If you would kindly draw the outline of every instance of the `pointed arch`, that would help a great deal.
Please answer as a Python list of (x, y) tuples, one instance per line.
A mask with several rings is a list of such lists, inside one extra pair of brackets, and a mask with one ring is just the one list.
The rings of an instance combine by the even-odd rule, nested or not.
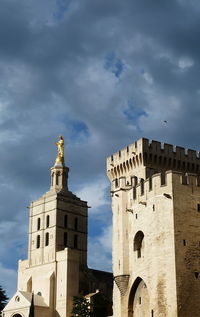
[(142, 278), (141, 277), (137, 277), (134, 282), (131, 289), (129, 296), (128, 305), (128, 317), (135, 317), (139, 316), (148, 317), (150, 316), (149, 297), (148, 289), (146, 284)]

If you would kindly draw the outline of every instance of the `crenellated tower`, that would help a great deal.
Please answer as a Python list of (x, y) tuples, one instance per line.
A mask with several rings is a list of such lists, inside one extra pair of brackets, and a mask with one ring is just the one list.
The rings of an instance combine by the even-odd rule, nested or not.
[(113, 212), (113, 262), (114, 284), (113, 298), (114, 306), (114, 317), (184, 317), (199, 316), (200, 302), (197, 297), (200, 292), (200, 264), (199, 260), (200, 248), (200, 159), (199, 152), (184, 149), (184, 148), (149, 140), (144, 138), (137, 141), (111, 156), (107, 160), (107, 174), (111, 183), (112, 208)]

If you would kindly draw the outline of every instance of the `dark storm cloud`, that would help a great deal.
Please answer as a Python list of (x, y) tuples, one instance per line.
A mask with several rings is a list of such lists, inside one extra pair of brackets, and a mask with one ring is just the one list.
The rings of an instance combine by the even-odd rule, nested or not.
[[(175, 0), (163, 1), (148, 0), (128, 1), (111, 0), (85, 1), (45, 0), (41, 2), (33, 0), (2, 0), (0, 4), (0, 148), (1, 161), (0, 186), (1, 214), (0, 239), (6, 239), (8, 248), (1, 254), (0, 272), (5, 272), (5, 267), (10, 263), (15, 245), (15, 241), (12, 237), (13, 226), (18, 228), (16, 232), (18, 249), (12, 259), (24, 256), (25, 239), (24, 234), (27, 229), (27, 203), (43, 194), (49, 187), (49, 169), (53, 164), (56, 153), (54, 142), (60, 134), (64, 135), (66, 147), (66, 161), (70, 168), (70, 188), (84, 195), (95, 208), (91, 209), (92, 223), (101, 216), (106, 217), (106, 209), (110, 212), (109, 200), (104, 196), (108, 189), (108, 183), (105, 177), (105, 158), (113, 152), (143, 136), (181, 145), (198, 148), (200, 105), (200, 49), (199, 38), (200, 22), (199, 18), (200, 8), (198, 1)], [(105, 239), (95, 237), (94, 242), (90, 241), (90, 249), (97, 248), (106, 250)], [(106, 255), (101, 260), (110, 263), (110, 257)], [(168, 121), (167, 125), (162, 124), (164, 120)], [(107, 237), (106, 230), (102, 236)], [(95, 230), (90, 230), (92, 236)], [(110, 234), (110, 225), (107, 230)]]

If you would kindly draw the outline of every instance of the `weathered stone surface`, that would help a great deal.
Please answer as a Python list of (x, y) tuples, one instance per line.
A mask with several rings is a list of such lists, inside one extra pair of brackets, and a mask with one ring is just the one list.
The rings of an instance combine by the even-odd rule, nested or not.
[(130, 275), (126, 293), (121, 292), (120, 282), (114, 284), (113, 299), (114, 317), (185, 317), (200, 316), (200, 301), (198, 297), (200, 293), (200, 204), (200, 196), (199, 177), (200, 165), (199, 154), (193, 151), (158, 142), (141, 139), (118, 152), (107, 159), (107, 174), (111, 182), (111, 187), (113, 218), (113, 270), (114, 276)]

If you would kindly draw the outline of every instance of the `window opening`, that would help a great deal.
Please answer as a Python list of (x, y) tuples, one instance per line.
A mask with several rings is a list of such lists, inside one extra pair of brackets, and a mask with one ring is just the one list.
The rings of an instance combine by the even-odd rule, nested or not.
[(37, 240), (36, 247), (39, 248), (40, 248), (40, 235), (37, 236)]
[(139, 301), (140, 306), (141, 304), (141, 297), (139, 297), (138, 299)]
[(199, 272), (194, 272), (195, 278), (198, 279), (199, 277)]
[(144, 179), (141, 179), (140, 183), (141, 189), (141, 195), (145, 194), (144, 193)]
[(76, 233), (74, 236), (74, 248), (78, 248), (78, 237)]
[(48, 228), (50, 224), (50, 217), (51, 216), (47, 215), (46, 220), (46, 227)]
[(183, 185), (187, 185), (188, 183), (188, 178), (186, 174), (182, 174), (182, 183)]
[(51, 185), (53, 186), (54, 178), (54, 173), (52, 173)]
[(37, 230), (40, 230), (41, 220), (39, 217), (37, 220)]
[(59, 183), (59, 173), (56, 173), (56, 185), (60, 184)]
[(137, 252), (137, 258), (141, 258), (141, 249), (138, 249)]
[(200, 212), (200, 203), (198, 203), (197, 206), (197, 211)]
[(67, 247), (68, 237), (67, 232), (64, 232), (64, 246)]
[(144, 235), (142, 231), (138, 231), (135, 236), (134, 239), (134, 251), (137, 251), (137, 258), (141, 258), (141, 253), (142, 243), (144, 236)]
[(45, 246), (48, 246), (49, 244), (49, 233), (47, 232), (45, 236)]
[(78, 230), (78, 220), (77, 216), (74, 220), (74, 229), (77, 230)]
[(186, 240), (183, 240), (183, 245), (186, 246)]
[(166, 177), (165, 173), (161, 173), (161, 185), (165, 185), (166, 183)]
[(136, 197), (136, 187), (133, 187), (133, 198), (135, 201)]
[(152, 189), (152, 177), (150, 177), (149, 180), (149, 191), (153, 190)]
[(64, 227), (67, 228), (68, 224), (68, 215), (65, 215), (64, 218)]
[(154, 317), (154, 312), (155, 311), (151, 310), (151, 317)]
[(153, 203), (153, 211), (155, 211), (155, 205)]

